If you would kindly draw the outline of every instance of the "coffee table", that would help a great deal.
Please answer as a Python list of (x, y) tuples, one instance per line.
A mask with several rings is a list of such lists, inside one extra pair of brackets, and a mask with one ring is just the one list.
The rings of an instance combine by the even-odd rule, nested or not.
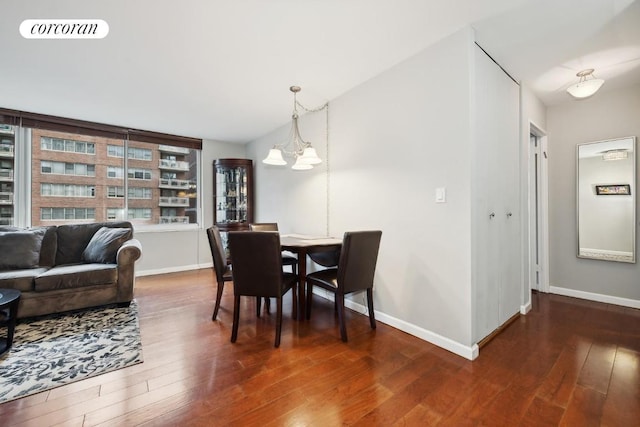
[(0, 289), (0, 328), (7, 327), (7, 332), (6, 337), (0, 337), (0, 356), (6, 352), (11, 348), (17, 319), (19, 302), (21, 295), (20, 291), (13, 289)]

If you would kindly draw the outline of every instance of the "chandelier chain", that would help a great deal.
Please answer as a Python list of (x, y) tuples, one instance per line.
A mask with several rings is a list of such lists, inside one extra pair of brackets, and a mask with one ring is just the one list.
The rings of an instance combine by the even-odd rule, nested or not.
[(323, 110), (326, 108), (328, 108), (328, 102), (318, 107), (314, 108), (308, 108), (306, 107), (298, 101), (296, 100), (295, 102), (297, 106), (298, 106), (304, 110), (306, 112), (311, 112), (309, 113), (318, 112)]
[(327, 102), (322, 108), (326, 108), (325, 117), (326, 122), (325, 123), (326, 163), (325, 162), (326, 186), (326, 235), (330, 237), (330, 169), (329, 164), (330, 160), (329, 145), (329, 103)]

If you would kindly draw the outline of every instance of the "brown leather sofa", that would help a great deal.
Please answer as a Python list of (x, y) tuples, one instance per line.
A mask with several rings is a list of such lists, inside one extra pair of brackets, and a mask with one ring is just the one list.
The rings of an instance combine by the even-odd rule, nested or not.
[(115, 303), (127, 306), (132, 301), (135, 278), (135, 261), (141, 257), (141, 243), (133, 237), (133, 228), (129, 222), (109, 222), (41, 227), (25, 229), (13, 227), (0, 227), (0, 287), (20, 290), (22, 294), (18, 314), (19, 318), (30, 317)]

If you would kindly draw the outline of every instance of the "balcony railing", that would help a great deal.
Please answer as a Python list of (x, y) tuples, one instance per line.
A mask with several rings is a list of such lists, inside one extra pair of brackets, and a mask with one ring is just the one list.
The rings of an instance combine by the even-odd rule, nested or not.
[(13, 193), (9, 192), (0, 192), (0, 205), (12, 205), (13, 203)]
[(190, 180), (171, 179), (167, 179), (161, 178), (159, 182), (159, 188), (174, 189), (189, 189), (190, 184)]
[(188, 171), (189, 169), (189, 163), (185, 161), (178, 161), (174, 160), (160, 159), (159, 162), (159, 168), (162, 169), (167, 169), (184, 171)]
[(0, 144), (0, 157), (10, 157), (10, 158), (14, 157), (14, 146), (12, 145), (4, 144)]
[(159, 206), (164, 207), (189, 207), (189, 199), (185, 197), (160, 197), (159, 202)]
[(189, 148), (178, 147), (165, 145), (159, 145), (158, 147), (159, 151), (168, 153), (185, 154), (189, 154), (190, 151)]
[(0, 181), (13, 181), (14, 173), (15, 172), (11, 169), (0, 169)]
[(189, 217), (185, 216), (162, 216), (161, 215), (159, 224), (188, 224), (189, 222)]

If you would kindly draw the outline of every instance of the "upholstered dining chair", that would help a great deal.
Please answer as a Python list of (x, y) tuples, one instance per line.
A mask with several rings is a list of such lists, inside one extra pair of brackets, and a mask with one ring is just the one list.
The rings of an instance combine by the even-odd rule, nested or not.
[(370, 325), (372, 329), (376, 329), (373, 302), (373, 282), (382, 232), (378, 230), (374, 231), (363, 231), (345, 232), (337, 268), (329, 268), (306, 275), (307, 288), (306, 313), (308, 319), (310, 318), (313, 286), (317, 286), (334, 293), (338, 315), (341, 339), (346, 343), (348, 339), (345, 322), (344, 296), (349, 293), (366, 290)]
[[(249, 227), (251, 231), (278, 231), (278, 223), (251, 223)], [(297, 274), (297, 265), (298, 261), (296, 257), (292, 255), (286, 253), (282, 253), (282, 264), (285, 266), (290, 266), (293, 274)]]
[(229, 232), (228, 240), (233, 268), (234, 298), (234, 309), (231, 342), (236, 343), (239, 323), (240, 301), (241, 296), (258, 296), (258, 315), (260, 297), (276, 298), (276, 328), (275, 347), (279, 347), (281, 338), (283, 295), (291, 289), (293, 298), (293, 313), (297, 313), (297, 293), (296, 288), (297, 276), (292, 273), (284, 272), (282, 268), (282, 260), (279, 233), (273, 232), (239, 231), (241, 232)]
[(224, 283), (233, 280), (231, 269), (227, 262), (226, 254), (224, 249), (220, 232), (217, 226), (213, 226), (207, 229), (207, 234), (212, 255), (215, 273), (216, 273), (217, 289), (216, 299), (213, 313), (212, 320), (216, 320), (216, 319), (224, 289)]

